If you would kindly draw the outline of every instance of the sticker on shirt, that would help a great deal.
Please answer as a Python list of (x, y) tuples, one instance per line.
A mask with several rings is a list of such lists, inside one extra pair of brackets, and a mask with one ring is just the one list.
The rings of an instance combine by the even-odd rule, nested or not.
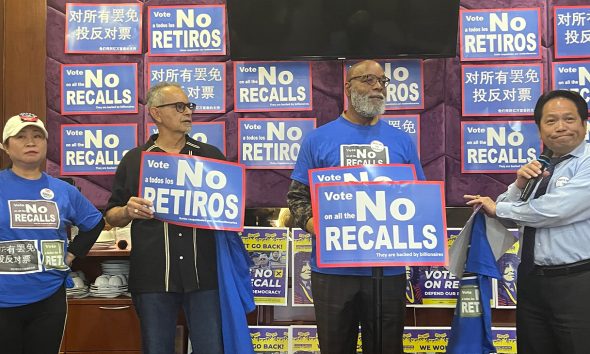
[(51, 189), (47, 188), (45, 188), (40, 191), (40, 193), (41, 197), (47, 200), (50, 200), (54, 198), (54, 193)]
[(37, 241), (33, 240), (17, 240), (13, 241), (4, 241), (0, 242), (0, 274), (33, 273), (42, 271), (40, 253), (37, 248)]
[(65, 258), (64, 253), (64, 241), (60, 240), (41, 240), (41, 248), (43, 256), (43, 265), (46, 270), (54, 269), (59, 270), (65, 270), (69, 268), (64, 261)]
[(365, 165), (382, 164), (389, 164), (389, 158), (388, 147), (381, 142), (376, 140), (368, 144), (352, 144), (348, 145), (344, 144), (340, 146), (340, 165), (343, 166)]
[(9, 208), (11, 225), (9, 226), (13, 229), (59, 229), (59, 212), (57, 205), (54, 201), (38, 200), (9, 200)]
[(556, 180), (555, 185), (557, 187), (561, 187), (565, 185), (569, 182), (569, 177), (563, 176), (561, 177), (560, 177)]

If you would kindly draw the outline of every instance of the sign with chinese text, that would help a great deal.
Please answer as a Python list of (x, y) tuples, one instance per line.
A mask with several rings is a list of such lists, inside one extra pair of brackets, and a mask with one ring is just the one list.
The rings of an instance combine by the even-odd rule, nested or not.
[(553, 29), (554, 27), (554, 55), (556, 59), (569, 58), (586, 58), (590, 56), (590, 6), (554, 6)]

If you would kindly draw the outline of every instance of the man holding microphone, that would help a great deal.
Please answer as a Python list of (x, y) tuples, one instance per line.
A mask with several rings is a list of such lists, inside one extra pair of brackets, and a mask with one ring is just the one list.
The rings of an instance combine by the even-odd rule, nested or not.
[(537, 354), (541, 353), (554, 354), (560, 353), (577, 354), (587, 353), (590, 346), (590, 224), (590, 145), (585, 141), (588, 112), (588, 105), (580, 95), (572, 91), (556, 90), (540, 96), (533, 113), (545, 149), (539, 159), (522, 166), (517, 172), (516, 179), (496, 201), (477, 195), (465, 195), (468, 205), (476, 206), (480, 204), (487, 215), (510, 221), (524, 227), (524, 233), (521, 239), (521, 262), (518, 273), (517, 334), (518, 353)]

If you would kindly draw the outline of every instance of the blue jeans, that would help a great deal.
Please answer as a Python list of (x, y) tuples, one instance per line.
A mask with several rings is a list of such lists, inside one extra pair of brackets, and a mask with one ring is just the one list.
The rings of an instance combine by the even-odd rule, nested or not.
[(131, 295), (141, 324), (143, 354), (170, 354), (174, 353), (175, 332), (179, 308), (183, 307), (189, 330), (189, 335), (192, 345), (194, 354), (223, 354), (219, 298), (219, 290), (208, 290), (186, 293), (135, 293)]

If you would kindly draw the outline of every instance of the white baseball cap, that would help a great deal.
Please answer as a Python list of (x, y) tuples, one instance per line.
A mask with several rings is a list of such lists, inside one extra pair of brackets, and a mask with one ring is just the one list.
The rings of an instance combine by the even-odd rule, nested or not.
[(24, 128), (28, 126), (35, 126), (41, 129), (44, 134), (46, 139), (48, 138), (48, 134), (43, 122), (34, 114), (30, 113), (19, 113), (21, 114), (12, 117), (7, 121), (4, 127), (3, 133), (2, 144), (6, 143), (7, 139), (16, 135)]

